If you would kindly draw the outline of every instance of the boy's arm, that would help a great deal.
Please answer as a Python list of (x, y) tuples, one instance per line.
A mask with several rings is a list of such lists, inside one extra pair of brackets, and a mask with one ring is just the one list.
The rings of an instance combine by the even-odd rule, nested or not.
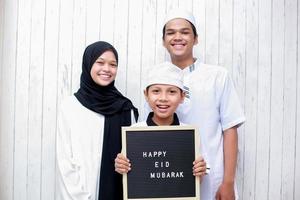
[(224, 144), (223, 142), (224, 148), (224, 174), (223, 181), (217, 192), (216, 197), (217, 200), (230, 199), (234, 199), (235, 197), (234, 188), (234, 184), (236, 169), (237, 162), (238, 144), (237, 127), (233, 127), (224, 131)]

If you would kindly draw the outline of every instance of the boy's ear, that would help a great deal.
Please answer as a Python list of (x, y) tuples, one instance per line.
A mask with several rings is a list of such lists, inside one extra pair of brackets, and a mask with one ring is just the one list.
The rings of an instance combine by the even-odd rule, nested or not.
[(163, 47), (165, 47), (166, 49), (165, 41), (166, 40), (162, 39), (162, 43)]
[(144, 92), (145, 99), (148, 103), (148, 93), (146, 89), (142, 92)]

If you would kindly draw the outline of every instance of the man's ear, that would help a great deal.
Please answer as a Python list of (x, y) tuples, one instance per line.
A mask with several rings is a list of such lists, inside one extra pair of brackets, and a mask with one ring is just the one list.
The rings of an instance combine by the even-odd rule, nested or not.
[(198, 43), (198, 36), (197, 36), (193, 39), (195, 39), (194, 44), (195, 45), (199, 44)]

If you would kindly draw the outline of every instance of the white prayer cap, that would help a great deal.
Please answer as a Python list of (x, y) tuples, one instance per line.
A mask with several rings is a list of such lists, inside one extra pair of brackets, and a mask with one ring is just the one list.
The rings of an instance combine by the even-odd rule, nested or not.
[(164, 84), (176, 86), (181, 89), (183, 90), (183, 72), (180, 68), (169, 62), (164, 62), (155, 66), (149, 70), (145, 87), (146, 88), (154, 84)]
[(181, 18), (189, 21), (190, 22), (196, 27), (195, 19), (192, 13), (186, 10), (184, 10), (179, 8), (175, 8), (171, 10), (167, 13), (164, 23), (163, 27), (164, 26), (169, 22), (169, 21), (174, 19)]

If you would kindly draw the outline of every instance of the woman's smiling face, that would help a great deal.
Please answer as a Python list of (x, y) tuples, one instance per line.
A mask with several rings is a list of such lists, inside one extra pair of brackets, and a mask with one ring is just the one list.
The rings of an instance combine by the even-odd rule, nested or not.
[(106, 51), (102, 54), (99, 57), (92, 66), (90, 73), (91, 76), (94, 82), (101, 86), (106, 86), (110, 84), (111, 82), (115, 80), (117, 72), (117, 62), (114, 54), (112, 51), (108, 50), (109, 51)]

